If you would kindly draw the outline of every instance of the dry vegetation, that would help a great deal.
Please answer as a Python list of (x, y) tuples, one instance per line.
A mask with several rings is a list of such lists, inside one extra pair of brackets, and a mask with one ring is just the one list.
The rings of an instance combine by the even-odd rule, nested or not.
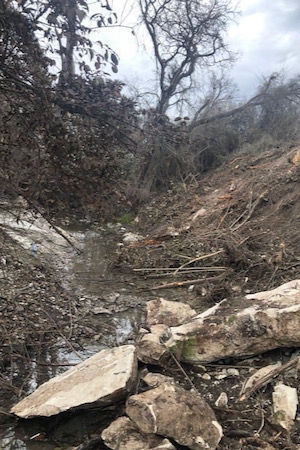
[[(146, 241), (134, 244), (120, 253), (116, 262), (118, 266), (128, 267), (150, 280), (149, 286), (158, 286), (167, 283), (182, 283), (193, 284), (190, 280), (198, 280), (195, 284), (195, 288), (199, 293), (204, 292), (206, 301), (214, 302), (235, 293), (268, 289), (299, 276), (298, 230), (300, 213), (297, 187), (300, 181), (299, 162), (299, 147), (293, 146), (289, 148), (274, 148), (258, 155), (240, 154), (234, 156), (218, 169), (203, 176), (200, 182), (188, 188), (183, 183), (179, 183), (166, 193), (156, 197), (139, 212), (139, 227), (144, 232), (149, 232)], [(171, 237), (174, 232), (179, 235)]]

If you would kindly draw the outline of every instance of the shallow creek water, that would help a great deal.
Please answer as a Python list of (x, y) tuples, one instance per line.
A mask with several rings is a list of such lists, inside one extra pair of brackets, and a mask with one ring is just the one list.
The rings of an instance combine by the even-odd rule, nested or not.
[[(42, 383), (66, 370), (66, 367), (60, 367), (55, 365), (63, 363), (75, 364), (80, 362), (80, 358), (85, 359), (104, 348), (111, 347), (129, 342), (143, 320), (144, 310), (142, 305), (152, 297), (146, 294), (143, 299), (138, 292), (139, 287), (133, 280), (120, 276), (113, 275), (109, 267), (109, 263), (112, 252), (116, 251), (117, 243), (122, 241), (122, 232), (120, 228), (92, 230), (83, 227), (79, 229), (68, 230), (73, 238), (79, 243), (83, 253), (78, 254), (74, 251), (65, 252), (64, 257), (59, 259), (58, 266), (64, 284), (79, 295), (87, 310), (92, 309), (99, 303), (100, 313), (95, 315), (91, 314), (91, 320), (96, 321), (100, 330), (106, 330), (99, 334), (98, 339), (87, 342), (76, 354), (65, 347), (64, 343), (57, 342), (57, 347), (52, 349), (44, 355), (44, 361), (50, 365), (36, 367), (32, 362), (32, 376), (24, 382), (25, 391), (29, 393)], [(43, 424), (39, 421), (21, 421), (16, 425), (0, 425), (0, 449), (11, 450), (53, 450), (71, 447), (76, 442), (83, 442), (90, 434), (93, 427), (99, 420), (99, 411), (86, 411), (83, 415), (70, 415), (64, 421), (52, 419), (51, 426), (51, 439), (41, 441), (33, 439), (34, 434), (43, 432)], [(105, 309), (112, 307), (113, 314), (101, 313), (104, 298)], [(19, 365), (14, 368), (18, 376), (22, 377), (22, 369)], [(49, 420), (46, 425), (49, 430)]]

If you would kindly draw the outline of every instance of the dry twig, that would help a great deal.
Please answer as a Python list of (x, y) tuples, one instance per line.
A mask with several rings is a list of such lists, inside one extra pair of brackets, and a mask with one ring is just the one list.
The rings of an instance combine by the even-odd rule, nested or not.
[(212, 253), (200, 256), (201, 257), (194, 258), (188, 261), (176, 269), (174, 273), (174, 276), (176, 276), (179, 271), (184, 268), (188, 265), (193, 264), (191, 263), (197, 262), (201, 260), (202, 260), (215, 256), (224, 252), (223, 248), (222, 250), (217, 251)]
[(222, 274), (217, 276), (197, 279), (184, 281), (179, 281), (171, 283), (167, 283), (162, 285), (156, 286), (149, 288), (143, 289), (143, 291), (146, 290), (156, 290), (174, 288), (180, 287), (193, 284), (198, 284), (202, 282), (205, 282), (210, 281), (210, 282), (218, 280), (224, 278), (224, 274)]
[[(232, 231), (236, 231), (246, 223), (251, 217), (255, 209), (259, 204), (261, 200), (265, 195), (268, 191), (266, 190), (261, 194), (260, 194), (256, 200), (255, 200), (252, 205), (252, 190), (251, 192), (249, 204), (248, 208), (231, 224), (230, 228)], [(245, 219), (234, 228), (234, 224), (235, 225), (246, 215)]]

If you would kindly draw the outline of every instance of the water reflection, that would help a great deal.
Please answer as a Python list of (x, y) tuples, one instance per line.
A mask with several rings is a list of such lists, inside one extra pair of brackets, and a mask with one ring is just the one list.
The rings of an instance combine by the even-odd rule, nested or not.
[(16, 438), (15, 429), (11, 427), (6, 430), (6, 431), (1, 441), (0, 448), (4, 450), (27, 450), (28, 448), (26, 444), (21, 440)]

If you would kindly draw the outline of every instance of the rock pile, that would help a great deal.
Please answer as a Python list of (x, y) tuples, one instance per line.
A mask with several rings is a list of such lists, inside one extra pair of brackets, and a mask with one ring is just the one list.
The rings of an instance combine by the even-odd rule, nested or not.
[[(113, 404), (123, 399), (125, 406), (122, 414), (101, 432), (101, 437), (106, 446), (113, 450), (170, 450), (184, 447), (196, 450), (217, 448), (223, 436), (223, 428), (215, 413), (214, 408), (230, 412), (231, 392), (221, 392), (215, 402), (209, 403), (193, 385), (187, 389), (178, 384), (173, 378), (157, 373), (152, 373), (145, 367), (138, 372), (138, 361), (159, 365), (173, 357), (180, 368), (180, 361), (186, 362), (205, 371), (206, 362), (221, 360), (227, 357), (243, 358), (281, 346), (300, 346), (300, 279), (285, 284), (274, 290), (246, 296), (247, 304), (241, 308), (223, 301), (199, 315), (186, 305), (159, 299), (148, 302), (147, 329), (143, 329), (136, 345), (126, 345), (111, 349), (103, 350), (82, 363), (40, 386), (37, 390), (13, 407), (11, 412), (22, 418), (55, 415), (65, 411)], [(296, 389), (279, 381), (273, 391), (273, 411), (269, 421), (280, 430), (289, 431), (293, 428), (297, 410), (298, 398)], [(285, 364), (274, 364), (255, 371), (242, 387), (239, 401), (243, 402), (257, 390), (284, 372), (298, 369), (300, 357), (296, 357)], [(239, 377), (239, 370), (229, 367), (218, 374), (218, 381), (228, 377)], [(258, 437), (259, 431), (256, 436), (248, 437), (256, 442), (258, 448), (275, 448)], [(211, 379), (207, 372), (201, 377), (209, 383)], [(260, 431), (265, 427), (263, 421)]]

